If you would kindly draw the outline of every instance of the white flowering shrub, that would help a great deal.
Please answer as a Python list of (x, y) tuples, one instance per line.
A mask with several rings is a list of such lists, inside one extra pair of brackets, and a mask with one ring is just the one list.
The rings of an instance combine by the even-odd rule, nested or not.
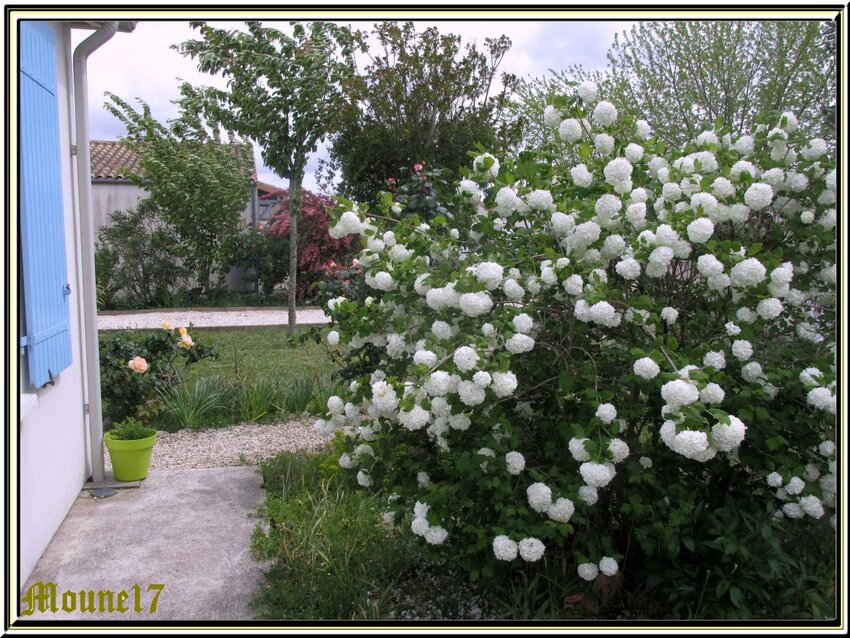
[[(700, 588), (741, 600), (739, 582), (775, 576), (753, 544), (784, 537), (802, 518), (827, 527), (835, 522), (835, 422), (836, 184), (834, 163), (821, 140), (807, 140), (786, 115), (769, 117), (750, 134), (733, 140), (722, 128), (708, 130), (681, 150), (655, 142), (646, 122), (627, 119), (586, 84), (546, 111), (554, 142), (543, 150), (498, 159), (490, 155), (477, 156), (460, 188), (465, 195), (451, 219), (440, 215), (424, 225), (415, 215), (396, 222), (385, 210), (365, 211), (343, 200), (331, 233), (359, 232), (365, 247), (359, 257), (371, 295), (365, 302), (338, 298), (329, 309), (335, 322), (333, 342), (359, 349), (368, 343), (382, 352), (376, 368), (358, 378), (316, 427), (325, 433), (342, 429), (348, 450), (339, 463), (361, 483), (394, 495), (387, 508), (428, 546), (459, 561), (474, 576), (489, 576), (555, 555), (567, 558), (576, 577), (590, 581), (620, 572), (635, 587), (677, 565), (701, 561), (713, 571), (694, 571)], [(731, 541), (727, 528), (743, 521), (754, 528)], [(380, 238), (391, 229), (399, 260)], [(566, 148), (582, 162), (571, 166), (557, 150)], [(367, 440), (373, 454), (354, 453)], [(388, 194), (383, 203), (387, 210), (396, 204)]]

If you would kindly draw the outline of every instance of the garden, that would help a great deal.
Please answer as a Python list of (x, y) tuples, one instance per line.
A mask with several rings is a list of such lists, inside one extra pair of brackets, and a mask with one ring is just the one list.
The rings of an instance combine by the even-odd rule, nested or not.
[[(239, 253), (269, 296), (283, 281), (288, 302), (309, 299), (333, 318), (328, 328), (211, 330), (166, 324), (158, 331), (102, 334), (101, 361), (105, 419), (114, 424), (136, 419), (164, 431), (274, 422), (309, 413), (329, 443), (320, 453), (285, 452), (260, 463), (267, 499), (252, 549), (271, 564), (256, 602), (259, 617), (270, 619), (451, 620), (826, 620), (836, 617), (838, 546), (836, 179), (833, 85), (823, 63), (821, 94), (814, 92), (815, 71), (771, 67), (778, 37), (786, 48), (798, 36), (829, 52), (829, 26), (730, 23), (644, 24), (611, 49), (609, 74), (591, 77), (575, 67), (545, 80), (504, 79), (502, 94), (481, 99), (496, 69), (474, 51), (464, 58), (435, 32), (416, 34), (411, 25), (380, 24), (373, 35), (404, 59), (418, 49), (421, 79), (440, 60), (459, 60), (458, 81), (479, 99), (477, 117), (444, 122), (445, 145), (418, 139), (411, 125), (389, 136), (379, 108), (362, 112), (364, 93), (394, 95), (383, 57), (359, 76), (345, 75), (346, 61), (365, 41), (332, 25), (295, 28), (292, 38), (252, 22), (244, 34), (197, 24), (201, 38), (181, 45), (203, 71), (231, 76), (233, 91), (183, 86), (186, 103), (247, 138), (269, 129), (275, 91), (251, 85), (251, 62), (229, 67), (228, 50), (277, 50), (288, 71), (327, 65), (312, 81), (341, 120), (311, 121), (313, 138), (332, 136), (331, 166), (344, 177), (334, 197), (302, 192), (303, 158), (268, 146), (263, 157), (292, 179), (285, 206), (269, 228), (248, 230)], [(701, 99), (690, 113), (670, 108), (674, 90), (635, 62), (640, 52), (674, 38), (665, 55), (685, 55), (688, 42), (736, 43), (743, 33), (753, 42), (737, 59), (789, 76), (784, 94), (772, 81), (759, 88), (747, 110), (725, 101), (727, 112)], [(487, 40), (491, 60), (504, 56), (511, 42)], [(721, 49), (702, 64), (718, 74), (725, 55)], [(307, 62), (299, 59), (299, 38), (317, 45)], [(201, 265), (206, 282), (227, 263)]]

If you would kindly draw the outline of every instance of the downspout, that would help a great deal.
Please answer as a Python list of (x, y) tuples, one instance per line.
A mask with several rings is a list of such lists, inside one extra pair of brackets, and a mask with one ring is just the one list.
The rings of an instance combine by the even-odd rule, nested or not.
[(77, 46), (73, 55), (73, 66), (78, 188), (81, 236), (82, 291), (85, 343), (86, 376), (88, 392), (88, 410), (92, 471), (92, 482), (102, 482), (105, 477), (102, 441), (103, 431), (100, 377), (94, 249), (94, 222), (91, 207), (91, 178), (87, 71), (87, 58), (96, 50), (110, 39), (118, 31), (118, 21), (105, 22), (91, 35)]

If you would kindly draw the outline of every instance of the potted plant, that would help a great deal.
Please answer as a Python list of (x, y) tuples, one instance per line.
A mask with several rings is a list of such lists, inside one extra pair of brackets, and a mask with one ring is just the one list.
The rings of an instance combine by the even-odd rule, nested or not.
[(152, 450), (156, 441), (156, 430), (143, 424), (132, 417), (126, 419), (104, 434), (104, 442), (109, 453), (115, 479), (121, 481), (131, 481), (143, 479), (147, 476), (150, 464)]

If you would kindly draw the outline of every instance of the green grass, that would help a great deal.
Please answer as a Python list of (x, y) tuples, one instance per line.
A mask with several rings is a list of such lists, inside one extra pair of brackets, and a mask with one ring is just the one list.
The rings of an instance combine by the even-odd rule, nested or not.
[(209, 343), (219, 344), (220, 357), (216, 360), (209, 359), (199, 362), (190, 371), (187, 381), (207, 376), (218, 375), (230, 381), (269, 379), (281, 384), (306, 376), (315, 378), (328, 377), (337, 367), (331, 360), (327, 348), (310, 340), (300, 344), (291, 344), (286, 326), (276, 327), (256, 327), (217, 329), (194, 328), (189, 332)]
[(491, 606), (455, 567), (432, 563), (422, 553), (421, 541), (399, 527), (389, 528), (381, 521), (387, 495), (358, 489), (337, 466), (338, 450), (322, 454), (284, 453), (260, 465), (267, 496), (265, 508), (266, 528), (256, 527), (252, 548), (259, 558), (272, 562), (253, 604), (262, 618), (291, 620), (474, 619), (489, 612)]

